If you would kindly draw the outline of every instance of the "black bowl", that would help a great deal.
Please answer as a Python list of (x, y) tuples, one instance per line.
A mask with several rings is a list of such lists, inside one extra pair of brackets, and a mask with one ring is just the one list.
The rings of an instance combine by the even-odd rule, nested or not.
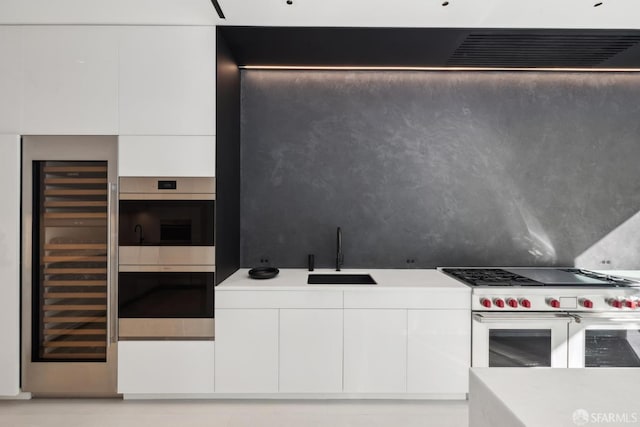
[(277, 268), (271, 267), (257, 267), (249, 270), (249, 276), (253, 279), (269, 279), (274, 277), (278, 275), (279, 271)]

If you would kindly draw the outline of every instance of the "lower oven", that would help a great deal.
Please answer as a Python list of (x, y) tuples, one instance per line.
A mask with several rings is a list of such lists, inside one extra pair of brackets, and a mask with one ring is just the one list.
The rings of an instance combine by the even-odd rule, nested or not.
[(214, 339), (214, 290), (215, 282), (213, 268), (204, 266), (135, 266), (121, 266), (119, 276), (118, 304), (119, 322), (119, 339)]
[(472, 367), (550, 367), (567, 368), (567, 334), (572, 318), (563, 314), (530, 312), (526, 313), (511, 312), (505, 313), (483, 312), (474, 312), (472, 316)]
[(636, 313), (572, 313), (574, 320), (569, 327), (569, 367), (583, 368), (616, 367), (640, 367), (640, 315)]

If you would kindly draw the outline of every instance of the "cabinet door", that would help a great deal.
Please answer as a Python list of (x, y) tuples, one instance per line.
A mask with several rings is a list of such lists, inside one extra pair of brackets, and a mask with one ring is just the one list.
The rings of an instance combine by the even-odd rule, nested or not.
[(162, 176), (179, 177), (183, 176), (200, 177), (210, 177), (215, 176), (215, 136), (120, 136), (119, 141), (118, 166), (120, 176)]
[(216, 393), (270, 393), (278, 391), (278, 309), (216, 309)]
[(118, 393), (139, 394), (184, 393), (214, 393), (214, 341), (120, 341), (118, 345)]
[(279, 392), (320, 393), (337, 393), (342, 392), (343, 323), (343, 309), (282, 309), (280, 313)]
[(407, 382), (407, 310), (395, 309), (345, 309), (344, 314), (344, 392), (373, 393), (405, 393)]
[(417, 393), (459, 394), (468, 392), (468, 371), (470, 367), (471, 339), (471, 325), (470, 314), (468, 310), (408, 310), (408, 393)]
[(105, 27), (75, 26), (71, 27), (57, 26), (49, 27), (24, 27), (23, 34), (24, 81), (22, 111), (22, 134), (118, 134), (118, 34), (115, 28)]
[(22, 86), (22, 68), (21, 39), (22, 31), (21, 27), (13, 26), (0, 26), (0, 95), (0, 134), (20, 134), (20, 114), (22, 102), (21, 86)]
[(149, 27), (129, 27), (121, 29), (119, 102), (120, 134), (127, 135), (215, 135), (215, 27)]

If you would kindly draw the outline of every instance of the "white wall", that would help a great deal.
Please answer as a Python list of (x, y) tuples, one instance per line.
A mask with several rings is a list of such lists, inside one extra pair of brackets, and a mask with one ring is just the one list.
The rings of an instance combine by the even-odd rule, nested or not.
[(0, 135), (0, 196), (4, 204), (0, 212), (0, 344), (0, 396), (16, 396), (19, 392), (19, 368), (20, 364), (19, 339), (19, 247), (20, 213), (20, 138), (15, 135)]

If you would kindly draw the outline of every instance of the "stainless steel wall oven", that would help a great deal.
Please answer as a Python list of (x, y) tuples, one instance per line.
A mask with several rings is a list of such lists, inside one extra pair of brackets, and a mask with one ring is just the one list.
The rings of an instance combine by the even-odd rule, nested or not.
[(163, 178), (120, 178), (119, 265), (119, 290), (118, 294), (119, 334), (120, 339), (212, 339), (214, 335), (215, 248), (214, 244), (215, 178)]

